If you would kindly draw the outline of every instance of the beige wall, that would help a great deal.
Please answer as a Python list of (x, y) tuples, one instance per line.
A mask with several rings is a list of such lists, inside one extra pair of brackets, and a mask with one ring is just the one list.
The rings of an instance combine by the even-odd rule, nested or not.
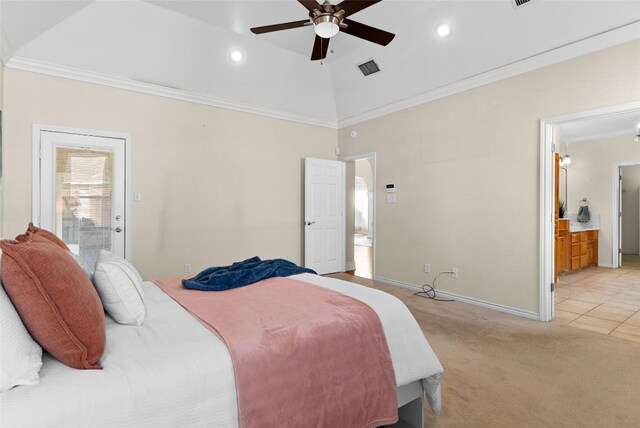
[[(397, 184), (397, 204), (387, 204), (383, 198), (377, 199), (376, 262), (377, 276), (413, 284), (421, 284), (434, 277), (423, 273), (423, 263), (430, 262), (434, 273), (460, 267), (460, 279), (441, 279), (437, 288), (469, 297), (537, 313), (539, 308), (539, 120), (545, 118), (640, 100), (640, 40), (622, 45), (497, 82), (340, 130), (339, 134), (341, 153), (345, 156), (365, 152), (377, 152), (377, 193), (384, 196), (384, 184)], [(354, 129), (358, 132), (357, 143), (348, 136)]]
[(630, 134), (626, 136), (622, 136), (570, 143), (566, 147), (567, 152), (571, 155), (572, 162), (567, 169), (568, 191), (568, 213), (578, 213), (579, 203), (584, 197), (588, 199), (590, 213), (600, 215), (599, 247), (599, 265), (611, 267), (613, 263), (612, 241), (615, 232), (613, 214), (614, 206), (613, 183), (615, 165), (628, 162), (640, 162), (640, 145), (634, 142), (634, 136)]
[(623, 180), (622, 207), (622, 232), (622, 250), (623, 254), (631, 254), (638, 255), (640, 250), (640, 166), (627, 166), (622, 168)]
[(223, 264), (256, 255), (266, 258), (287, 257), (298, 263), (302, 261), (303, 157), (333, 158), (337, 136), (334, 130), (280, 120), (11, 69), (7, 68), (4, 73), (5, 85), (5, 183), (3, 229), (5, 237), (22, 233), (31, 218), (32, 160), (32, 123), (126, 133), (132, 137), (132, 191), (143, 193), (143, 201), (132, 203), (132, 260), (145, 278), (182, 273), (184, 263), (191, 263), (194, 272), (207, 266)]

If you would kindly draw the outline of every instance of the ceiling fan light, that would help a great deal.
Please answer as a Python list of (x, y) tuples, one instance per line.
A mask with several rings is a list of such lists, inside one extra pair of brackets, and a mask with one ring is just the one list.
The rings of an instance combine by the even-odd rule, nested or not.
[(436, 28), (436, 32), (437, 36), (441, 38), (445, 38), (449, 36), (451, 33), (451, 26), (447, 23), (440, 23)]
[(320, 37), (327, 39), (333, 37), (338, 33), (340, 28), (339, 25), (340, 22), (339, 19), (332, 15), (322, 15), (314, 18), (314, 30), (316, 34)]
[(234, 62), (239, 62), (242, 60), (243, 56), (242, 52), (238, 50), (233, 50), (230, 54), (230, 59)]

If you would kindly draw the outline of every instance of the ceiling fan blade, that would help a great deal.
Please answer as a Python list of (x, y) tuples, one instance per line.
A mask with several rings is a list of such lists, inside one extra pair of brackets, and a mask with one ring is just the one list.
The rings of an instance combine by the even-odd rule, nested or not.
[(285, 23), (256, 27), (249, 29), (255, 34), (260, 34), (277, 31), (290, 29), (302, 27), (310, 23), (309, 19), (304, 20)]
[(336, 11), (339, 10), (344, 10), (345, 16), (349, 16), (358, 12), (379, 2), (383, 0), (371, 0), (367, 1), (363, 0), (344, 0), (335, 7)]
[(319, 37), (321, 36), (316, 35), (312, 53), (311, 60), (320, 60), (325, 59), (327, 54), (328, 48), (331, 39), (326, 39)]
[(314, 8), (324, 12), (324, 8), (314, 0), (298, 0), (299, 3), (302, 4), (305, 8), (309, 10), (309, 12), (313, 12)]
[(395, 34), (366, 25), (358, 22), (346, 19), (342, 22), (347, 24), (347, 28), (341, 28), (340, 31), (365, 40), (385, 46), (389, 44), (394, 38)]

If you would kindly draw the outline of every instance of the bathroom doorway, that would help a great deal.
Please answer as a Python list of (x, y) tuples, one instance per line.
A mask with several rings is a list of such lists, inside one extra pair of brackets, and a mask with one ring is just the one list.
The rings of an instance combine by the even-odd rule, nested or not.
[(347, 272), (362, 278), (373, 279), (374, 275), (375, 245), (375, 171), (376, 165), (375, 154), (364, 154), (343, 159), (346, 163), (347, 187), (347, 194), (346, 257), (345, 265)]
[[(640, 104), (613, 107), (555, 118), (542, 121), (541, 203), (543, 207), (541, 219), (541, 320), (556, 322), (625, 339), (640, 341), (640, 332), (636, 324), (640, 318), (640, 264), (636, 267), (631, 259), (619, 263), (619, 254), (627, 253), (640, 259), (640, 168)], [(552, 279), (555, 272), (557, 280)]]

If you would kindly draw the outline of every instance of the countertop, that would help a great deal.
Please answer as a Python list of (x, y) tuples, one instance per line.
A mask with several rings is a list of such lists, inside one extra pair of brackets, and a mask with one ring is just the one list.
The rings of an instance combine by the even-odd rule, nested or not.
[(591, 225), (583, 225), (579, 223), (570, 223), (569, 231), (572, 232), (592, 231), (596, 230), (595, 231), (599, 230), (599, 227), (595, 227)]
[(569, 221), (569, 231), (571, 232), (575, 232), (590, 231), (599, 230), (599, 227), (589, 223), (591, 223), (592, 222), (583, 223), (575, 222), (571, 222), (569, 218), (560, 218), (559, 221)]

